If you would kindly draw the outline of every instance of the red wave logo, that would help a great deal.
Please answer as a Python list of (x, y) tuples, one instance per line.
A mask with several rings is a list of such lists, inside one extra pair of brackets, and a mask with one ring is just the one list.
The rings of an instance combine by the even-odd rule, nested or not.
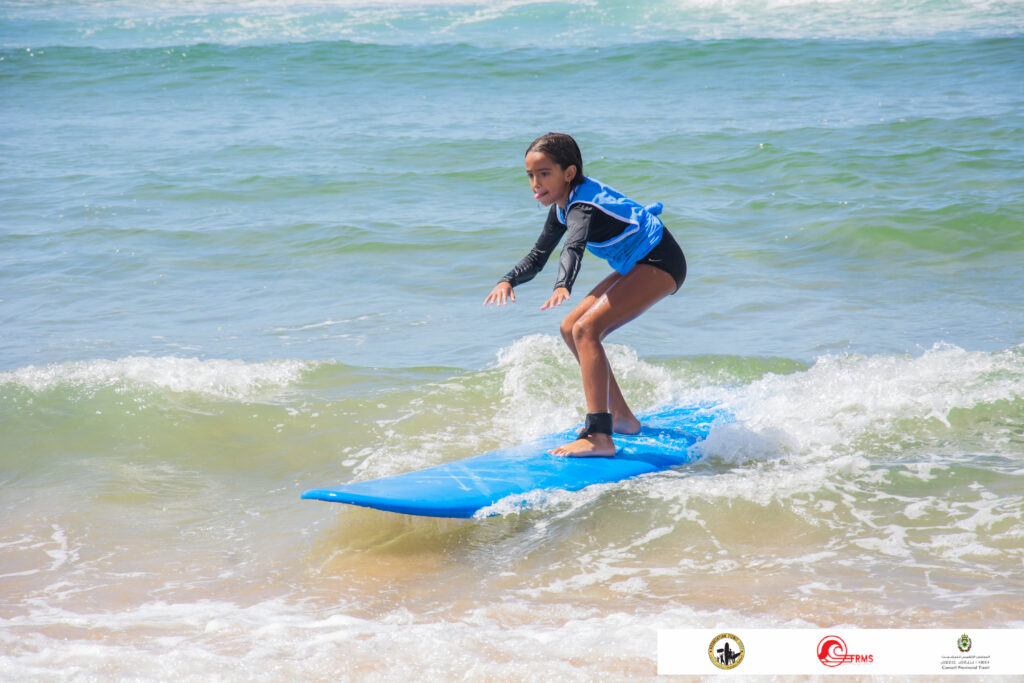
[(819, 643), (817, 647), (817, 655), (820, 662), (826, 666), (835, 667), (845, 662), (845, 658), (847, 655), (847, 647), (844, 640), (837, 636), (830, 635), (823, 638)]
[(820, 640), (817, 647), (817, 655), (820, 662), (824, 665), (830, 667), (836, 667), (845, 663), (854, 663), (867, 664), (873, 662), (873, 655), (848, 654), (846, 643), (840, 636), (828, 635)]

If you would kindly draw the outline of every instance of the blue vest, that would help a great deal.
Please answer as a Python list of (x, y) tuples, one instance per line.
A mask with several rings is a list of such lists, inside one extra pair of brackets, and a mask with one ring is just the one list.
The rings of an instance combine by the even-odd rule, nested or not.
[(645, 207), (598, 181), (585, 176), (584, 182), (572, 190), (566, 203), (566, 209), (557, 208), (557, 219), (564, 225), (566, 221), (565, 214), (573, 204), (580, 203), (588, 204), (630, 225), (619, 235), (603, 243), (587, 242), (588, 251), (607, 261), (615, 271), (625, 274), (632, 270), (633, 266), (662, 240), (663, 225), (658, 216), (663, 208), (661, 202)]

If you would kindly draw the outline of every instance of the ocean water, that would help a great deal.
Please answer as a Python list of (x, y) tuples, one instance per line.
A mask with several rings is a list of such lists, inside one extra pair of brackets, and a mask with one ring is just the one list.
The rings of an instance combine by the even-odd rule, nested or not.
[[(659, 627), (1024, 627), (1024, 3), (1006, 0), (650, 0), (635, 2), (0, 1), (0, 680), (652, 680)], [(518, 303), (499, 310), (480, 306), (492, 286), (532, 245), (546, 213), (530, 196), (521, 159), (531, 139), (555, 129), (579, 139), (588, 173), (645, 202), (663, 201), (665, 221), (686, 251), (691, 272), (682, 290), (607, 339), (614, 369), (636, 411), (697, 402), (720, 402), (737, 420), (714, 429), (696, 464), (650, 477), (546, 497), (538, 509), (467, 521), (422, 519), (299, 500), (302, 490), (438, 464), (570, 427), (585, 412), (577, 368), (557, 336), (559, 311), (538, 311), (554, 280), (554, 266), (518, 290)], [(574, 299), (608, 273), (602, 263), (586, 257)]]

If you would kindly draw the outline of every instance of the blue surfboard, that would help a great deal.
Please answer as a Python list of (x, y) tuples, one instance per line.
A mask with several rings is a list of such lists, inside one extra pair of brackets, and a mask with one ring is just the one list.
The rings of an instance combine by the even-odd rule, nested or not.
[(551, 455), (547, 451), (574, 438), (577, 430), (570, 430), (531, 442), (428, 468), (376, 479), (356, 482), (336, 487), (311, 489), (304, 492), (302, 498), (342, 503), (413, 515), (460, 518), (471, 518), (479, 511), (509, 496), (541, 489), (579, 490), (594, 484), (613, 482), (689, 463), (696, 459), (694, 445), (706, 438), (713, 424), (731, 421), (729, 413), (714, 405), (673, 408), (640, 417), (643, 427), (637, 435), (613, 435), (618, 449), (615, 456), (577, 458)]

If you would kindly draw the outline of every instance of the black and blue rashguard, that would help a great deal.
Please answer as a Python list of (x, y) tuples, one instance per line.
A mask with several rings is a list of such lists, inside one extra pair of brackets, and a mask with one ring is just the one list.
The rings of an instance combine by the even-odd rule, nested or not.
[[(571, 292), (580, 268), (584, 250), (588, 248), (597, 255), (607, 260), (618, 272), (627, 273), (637, 263), (646, 263), (667, 272), (675, 280), (677, 292), (686, 277), (686, 263), (684, 254), (672, 236), (653, 215), (641, 216), (640, 220), (631, 219), (601, 203), (601, 199), (614, 191), (589, 178), (570, 195), (564, 214), (557, 206), (552, 206), (540, 236), (529, 253), (500, 280), (515, 287), (532, 279), (543, 269), (558, 243), (565, 238), (559, 261), (559, 271), (554, 288), (563, 287)], [(650, 236), (643, 234), (644, 220), (650, 222), (652, 218), (658, 223), (649, 232)], [(646, 254), (635, 258), (638, 249)]]

